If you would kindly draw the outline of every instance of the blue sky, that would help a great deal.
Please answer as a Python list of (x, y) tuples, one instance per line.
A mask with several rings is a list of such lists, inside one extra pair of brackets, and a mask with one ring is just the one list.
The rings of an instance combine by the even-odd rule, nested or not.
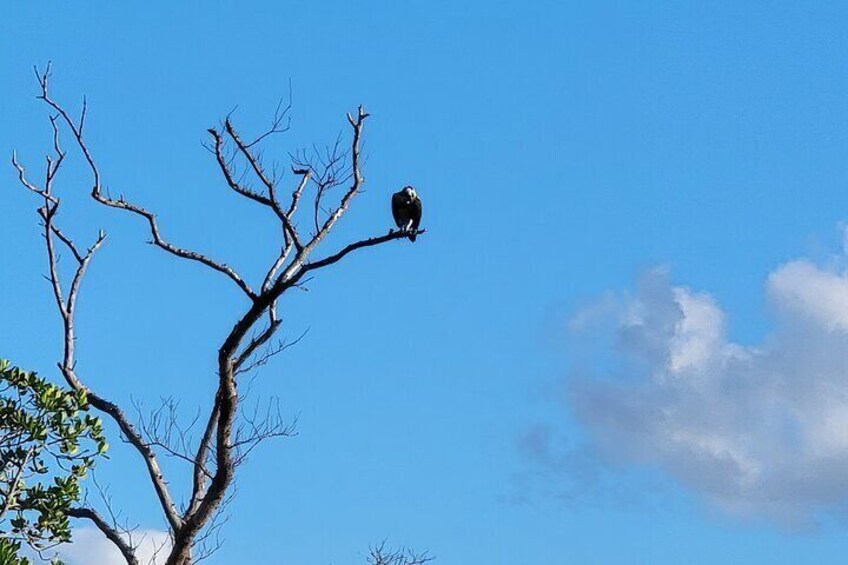
[[(382, 233), (390, 224), (388, 196), (407, 182), (423, 197), (426, 236), (352, 256), (282, 303), (289, 338), (309, 329), (306, 339), (259, 372), (255, 394), (280, 396), (287, 415), (298, 416), (299, 436), (264, 446), (242, 470), (223, 549), (208, 563), (359, 563), (369, 544), (382, 540), (431, 550), (441, 563), (836, 563), (848, 549), (842, 518), (848, 487), (825, 471), (848, 471), (841, 417), (848, 384), (843, 304), (848, 300), (841, 222), (848, 220), (848, 8), (841, 2), (710, 3), (424, 2), (361, 4), (321, 1), (280, 3), (151, 3), (147, 6), (13, 3), (0, 7), (0, 155), (17, 154), (33, 168), (49, 147), (49, 127), (31, 67), (53, 60), (55, 95), (72, 106), (89, 97), (89, 141), (109, 188), (156, 211), (167, 238), (225, 260), (255, 279), (275, 254), (277, 230), (265, 213), (231, 195), (201, 143), (207, 129), (234, 108), (241, 128), (258, 132), (292, 84), (292, 130), (269, 145), (268, 156), (331, 140), (347, 126), (343, 114), (362, 102), (372, 114), (366, 130), (366, 187), (328, 248), (350, 238)], [(211, 390), (217, 344), (245, 304), (225, 281), (144, 244), (147, 235), (137, 219), (95, 207), (78, 161), (65, 178), (63, 224), (81, 239), (104, 227), (110, 237), (88, 274), (79, 308), (79, 369), (93, 387), (115, 400), (153, 405), (161, 395), (177, 396), (189, 419)], [(0, 178), (4, 222), (0, 223), (2, 355), (50, 375), (59, 354), (59, 326), (47, 285), (33, 196), (19, 187), (10, 164)], [(117, 446), (99, 475), (126, 516), (149, 530), (163, 527), (135, 455)], [(786, 419), (800, 431), (792, 442), (770, 424)], [(190, 481), (186, 468), (169, 461), (173, 485)], [(826, 404), (834, 418), (819, 423), (816, 409)], [(770, 504), (789, 491), (801, 493), (783, 505)], [(654, 414), (678, 414), (657, 424)]]

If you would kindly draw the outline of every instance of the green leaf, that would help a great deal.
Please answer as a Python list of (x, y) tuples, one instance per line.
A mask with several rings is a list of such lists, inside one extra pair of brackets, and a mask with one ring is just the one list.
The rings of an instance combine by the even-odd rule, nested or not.
[(25, 565), (30, 563), (17, 555), (21, 541), (38, 550), (70, 539), (70, 527), (67, 512), (82, 496), (81, 481), (108, 448), (103, 433), (101, 420), (89, 414), (86, 391), (68, 391), (47, 381), (33, 372), (27, 372), (0, 358), (0, 426), (5, 444), (0, 444), (0, 500), (12, 500), (10, 509), (0, 520), (0, 536), (7, 531), (12, 537), (0, 537), (0, 564)]

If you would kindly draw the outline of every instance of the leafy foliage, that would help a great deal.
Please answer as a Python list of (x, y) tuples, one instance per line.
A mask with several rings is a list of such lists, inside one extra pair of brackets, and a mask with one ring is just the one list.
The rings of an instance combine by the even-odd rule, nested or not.
[(27, 560), (15, 557), (22, 542), (39, 551), (71, 538), (67, 511), (80, 497), (82, 480), (93, 466), (97, 457), (104, 454), (108, 448), (99, 419), (89, 414), (85, 390), (68, 391), (50, 383), (33, 373), (11, 366), (8, 361), (0, 359), (0, 563), (27, 564)]
[(0, 564), (7, 565), (31, 565), (30, 560), (24, 557), (19, 557), (20, 542), (3, 538), (0, 538)]

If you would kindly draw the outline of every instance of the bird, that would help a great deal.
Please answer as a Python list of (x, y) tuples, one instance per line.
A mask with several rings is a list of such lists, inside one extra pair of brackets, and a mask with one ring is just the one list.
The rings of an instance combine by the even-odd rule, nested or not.
[(393, 194), (391, 202), (392, 212), (396, 224), (401, 231), (407, 233), (408, 238), (413, 242), (416, 240), (418, 229), (422, 214), (422, 203), (415, 190), (412, 186), (406, 186), (400, 191)]

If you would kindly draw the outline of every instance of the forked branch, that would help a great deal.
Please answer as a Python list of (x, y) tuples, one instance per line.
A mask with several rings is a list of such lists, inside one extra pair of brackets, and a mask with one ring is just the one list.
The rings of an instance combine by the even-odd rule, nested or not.
[[(51, 117), (55, 156), (47, 156), (47, 170), (44, 187), (38, 187), (26, 180), (25, 170), (13, 154), (13, 164), (19, 172), (19, 178), (24, 186), (42, 197), (43, 204), (39, 211), (43, 224), (48, 260), (49, 278), (57, 306), (63, 321), (64, 339), (64, 353), (59, 368), (66, 381), (75, 390), (86, 392), (90, 404), (96, 409), (109, 415), (116, 423), (127, 440), (141, 454), (164, 512), (172, 528), (179, 526), (179, 517), (154, 453), (144, 441), (118, 406), (102, 397), (83, 384), (76, 372), (75, 346), (76, 338), (74, 323), (76, 303), (82, 281), (93, 256), (105, 240), (106, 235), (101, 231), (97, 239), (85, 252), (81, 252), (77, 245), (55, 225), (55, 217), (58, 211), (60, 202), (53, 192), (53, 185), (65, 155), (60, 146), (56, 115)], [(71, 253), (78, 262), (65, 298), (63, 291), (58, 265), (59, 257), (54, 235)], [(69, 115), (46, 95), (49, 69), (38, 77), (42, 90), (42, 98), (66, 120), (70, 120)], [(84, 109), (78, 125), (68, 122), (87, 160), (91, 159), (82, 137), (85, 113)], [(95, 184), (100, 184), (96, 166), (91, 166), (95, 179)], [(104, 531), (108, 536), (112, 533)]]
[(50, 64), (43, 73), (36, 72), (42, 92), (38, 97), (55, 111), (72, 133), (78, 147), (82, 153), (92, 174), (93, 182), (91, 194), (94, 199), (103, 205), (127, 211), (142, 217), (147, 221), (152, 237), (151, 243), (175, 256), (203, 264), (210, 268), (227, 276), (251, 299), (255, 299), (255, 294), (246, 282), (230, 267), (225, 264), (218, 262), (200, 253), (175, 246), (167, 241), (162, 237), (154, 214), (143, 208), (128, 202), (122, 195), (117, 200), (103, 194), (100, 172), (84, 139), (83, 132), (87, 110), (87, 104), (84, 100), (83, 107), (79, 121), (75, 121), (66, 110), (52, 99), (49, 93)]

